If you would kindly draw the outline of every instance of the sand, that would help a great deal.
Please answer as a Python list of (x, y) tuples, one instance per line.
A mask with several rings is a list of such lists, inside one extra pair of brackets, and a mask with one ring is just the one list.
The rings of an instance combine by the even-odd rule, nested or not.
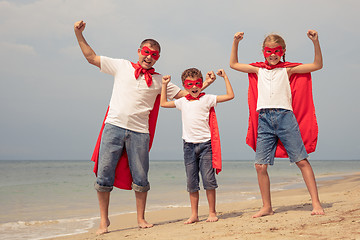
[(146, 213), (146, 220), (156, 225), (152, 228), (146, 229), (138, 229), (135, 214), (122, 215), (110, 217), (111, 225), (107, 234), (96, 236), (97, 225), (87, 233), (57, 238), (55, 240), (117, 240), (122, 239), (131, 240), (135, 239), (150, 240), (169, 240), (173, 239), (186, 240), (215, 239), (219, 240), (226, 239), (299, 239), (349, 239), (360, 240), (360, 172), (340, 179), (318, 182), (319, 196), (326, 214), (322, 216), (311, 216), (312, 205), (307, 189), (295, 189), (272, 192), (274, 215), (253, 219), (252, 215), (261, 208), (261, 199), (225, 204), (217, 204), (219, 221), (212, 223), (205, 222), (208, 210), (206, 206), (200, 208), (200, 222), (188, 225), (183, 223), (189, 216), (191, 208), (174, 208)]

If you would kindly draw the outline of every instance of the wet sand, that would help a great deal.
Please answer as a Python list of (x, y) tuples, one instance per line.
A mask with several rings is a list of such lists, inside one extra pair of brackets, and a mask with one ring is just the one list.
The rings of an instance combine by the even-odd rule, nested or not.
[(190, 208), (171, 208), (159, 211), (146, 212), (146, 220), (154, 224), (154, 228), (144, 229), (138, 229), (135, 214), (118, 215), (110, 217), (111, 222), (109, 233), (99, 236), (95, 234), (98, 226), (98, 222), (88, 233), (56, 238), (58, 240), (116, 240), (120, 239), (165, 240), (177, 239), (181, 240), (224, 239), (309, 239), (349, 239), (360, 240), (360, 172), (340, 179), (318, 182), (319, 194), (321, 202), (326, 214), (322, 216), (310, 216), (312, 208), (310, 197), (306, 189), (295, 189), (272, 192), (272, 199), (274, 215), (257, 218), (251, 218), (261, 207), (260, 199), (217, 205), (219, 221), (212, 223), (205, 222), (208, 210), (206, 206), (200, 207), (200, 222), (185, 225), (183, 222), (187, 220), (190, 215)]

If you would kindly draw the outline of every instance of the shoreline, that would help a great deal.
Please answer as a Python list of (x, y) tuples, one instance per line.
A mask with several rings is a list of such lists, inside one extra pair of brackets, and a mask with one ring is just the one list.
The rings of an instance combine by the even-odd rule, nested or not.
[(207, 205), (199, 207), (199, 214), (200, 222), (188, 225), (182, 224), (190, 215), (190, 207), (181, 207), (150, 211), (145, 212), (147, 221), (153, 223), (155, 227), (148, 229), (138, 229), (136, 221), (136, 213), (123, 214), (110, 216), (111, 224), (109, 228), (110, 233), (99, 236), (95, 235), (98, 225), (98, 220), (87, 233), (83, 233), (47, 239), (66, 240), (81, 240), (86, 239), (90, 240), (135, 239), (245, 239), (349, 239), (360, 240), (360, 172), (355, 173), (342, 175), (341, 179), (337, 176), (329, 176), (332, 180), (325, 180), (317, 179), (320, 199), (326, 214), (322, 216), (311, 216), (310, 213), (312, 209), (311, 200), (306, 188), (299, 188), (276, 191), (272, 192), (274, 215), (254, 219), (250, 217), (261, 208), (261, 199), (257, 199), (228, 203), (221, 203), (217, 205), (219, 221), (214, 223), (206, 223), (207, 213)]

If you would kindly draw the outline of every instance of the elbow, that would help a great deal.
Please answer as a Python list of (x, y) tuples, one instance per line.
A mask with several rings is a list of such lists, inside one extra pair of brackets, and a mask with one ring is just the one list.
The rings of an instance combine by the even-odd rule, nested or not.
[(317, 71), (318, 70), (319, 70), (323, 68), (323, 62), (321, 58), (316, 61), (314, 61), (314, 63)]
[(318, 71), (319, 70), (323, 68), (323, 64), (322, 62), (319, 66), (319, 67)]
[(90, 55), (85, 55), (85, 57), (88, 62), (89, 63), (96, 66), (100, 68), (100, 57), (95, 54), (88, 54)]
[(160, 106), (163, 107), (167, 107), (167, 101), (162, 101), (161, 99), (160, 104)]
[(323, 68), (323, 64), (321, 63), (322, 64), (317, 64), (315, 68), (315, 71), (317, 71)]
[(94, 57), (86, 57), (86, 58), (88, 62), (89, 63), (93, 65), (96, 65), (96, 62)]
[(228, 94), (227, 99), (227, 101), (234, 99), (235, 96), (233, 92), (232, 94)]
[(234, 62), (230, 62), (229, 66), (231, 67), (229, 68), (235, 69), (235, 63)]

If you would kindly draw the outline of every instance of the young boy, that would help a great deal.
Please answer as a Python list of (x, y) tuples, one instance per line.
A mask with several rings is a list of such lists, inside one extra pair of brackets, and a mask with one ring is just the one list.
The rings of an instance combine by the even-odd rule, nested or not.
[[(187, 191), (189, 192), (192, 214), (185, 224), (189, 224), (199, 222), (198, 213), (199, 191), (199, 171), (201, 172), (203, 184), (207, 196), (209, 207), (209, 216), (206, 222), (215, 222), (218, 220), (215, 207), (217, 182), (216, 181), (212, 160), (212, 153), (211, 132), (209, 124), (209, 114), (217, 103), (228, 101), (234, 98), (234, 93), (228, 78), (223, 69), (218, 70), (217, 75), (224, 78), (226, 86), (226, 94), (218, 96), (214, 95), (209, 95), (201, 92), (203, 83), (203, 77), (201, 71), (195, 68), (186, 69), (182, 74), (182, 82), (185, 89), (189, 94), (174, 101), (167, 101), (167, 95), (166, 88), (171, 79), (170, 75), (162, 77), (162, 84), (161, 99), (160, 103), (162, 107), (171, 108), (177, 108), (182, 111), (182, 116), (184, 151), (184, 160), (187, 179)], [(207, 78), (215, 80), (216, 75), (212, 71), (207, 73)]]

